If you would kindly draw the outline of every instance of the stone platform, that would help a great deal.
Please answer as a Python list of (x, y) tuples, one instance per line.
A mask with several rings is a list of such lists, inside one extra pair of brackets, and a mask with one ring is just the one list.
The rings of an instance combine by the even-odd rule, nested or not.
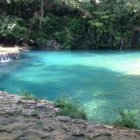
[(54, 103), (46, 101), (47, 100), (25, 100), (20, 96), (9, 94), (5, 92), (0, 92), (0, 140), (140, 140), (140, 131), (138, 130), (134, 130), (118, 128), (112, 126), (102, 125), (92, 122), (90, 122), (82, 120), (77, 120), (64, 116), (56, 116), (55, 114), (59, 109), (55, 107)]

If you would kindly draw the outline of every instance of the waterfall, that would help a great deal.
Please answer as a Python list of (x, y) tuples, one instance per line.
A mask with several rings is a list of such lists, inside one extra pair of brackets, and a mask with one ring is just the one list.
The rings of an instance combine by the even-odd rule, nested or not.
[(1, 54), (0, 55), (0, 63), (3, 63), (13, 61), (11, 60), (15, 59), (19, 57), (19, 53), (3, 53)]

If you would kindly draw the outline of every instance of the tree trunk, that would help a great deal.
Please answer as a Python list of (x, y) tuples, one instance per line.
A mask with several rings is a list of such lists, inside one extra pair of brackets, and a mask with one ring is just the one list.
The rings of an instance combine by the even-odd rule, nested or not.
[(41, 0), (41, 5), (40, 7), (41, 17), (45, 16), (44, 15), (44, 0)]
[(39, 24), (39, 28), (41, 31), (41, 25), (42, 19), (44, 15), (44, 0), (41, 0), (40, 11)]

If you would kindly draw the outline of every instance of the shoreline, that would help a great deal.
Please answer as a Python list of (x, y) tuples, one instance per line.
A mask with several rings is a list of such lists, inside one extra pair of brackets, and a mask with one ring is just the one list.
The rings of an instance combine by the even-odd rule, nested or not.
[(23, 100), (23, 97), (18, 95), (10, 94), (9, 93), (0, 91), (0, 140), (31, 140), (35, 139), (40, 140), (139, 140), (140, 138), (140, 131), (138, 130), (114, 127), (115, 126), (101, 125), (94, 122), (89, 122), (84, 120), (72, 119), (66, 116), (56, 116), (55, 113), (58, 112), (59, 108), (55, 107), (54, 103), (46, 100)]

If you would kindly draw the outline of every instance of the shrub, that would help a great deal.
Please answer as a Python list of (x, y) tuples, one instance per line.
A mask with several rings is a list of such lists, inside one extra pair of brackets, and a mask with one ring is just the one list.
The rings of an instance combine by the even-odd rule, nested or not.
[(10, 16), (0, 16), (0, 36), (11, 39), (17, 39), (24, 38), (24, 39), (28, 38), (28, 29), (25, 27), (20, 25), (19, 22), (23, 23), (24, 21), (22, 19)]
[(138, 114), (139, 116), (139, 110), (129, 110), (125, 109), (127, 110), (119, 109), (118, 108), (118, 112), (120, 116), (120, 117), (115, 123), (116, 126), (124, 127), (131, 128), (138, 128), (137, 123), (136, 125)]
[(62, 97), (64, 98), (61, 98), (55, 101), (55, 106), (59, 107), (60, 109), (61, 110), (57, 113), (55, 114), (57, 115), (61, 115), (68, 116), (74, 119), (82, 119), (87, 120), (87, 118), (86, 114), (84, 110), (80, 108), (78, 103), (76, 103), (76, 101), (69, 99)]
[(26, 91), (22, 93), (24, 101), (25, 100), (36, 100), (37, 98), (31, 93), (27, 91)]

